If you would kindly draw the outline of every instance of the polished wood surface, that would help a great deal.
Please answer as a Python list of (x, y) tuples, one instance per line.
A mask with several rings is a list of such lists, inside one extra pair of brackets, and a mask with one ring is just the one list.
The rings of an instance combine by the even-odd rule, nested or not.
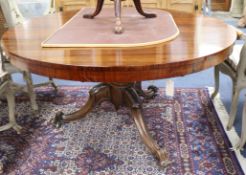
[(214, 11), (229, 11), (231, 6), (231, 0), (211, 0), (211, 10)]
[(73, 12), (60, 13), (34, 19), (7, 31), (2, 38), (1, 44), (6, 53), (10, 56), (11, 63), (20, 68), (37, 74), (64, 79), (73, 80), (99, 82), (130, 82), (180, 76), (199, 71), (221, 63), (231, 52), (232, 46), (236, 39), (236, 33), (233, 27), (228, 26), (222, 21), (208, 17), (198, 16), (181, 12), (170, 11), (180, 31), (180, 35), (172, 41), (151, 46), (128, 48), (41, 48), (41, 42), (54, 32), (76, 13)]

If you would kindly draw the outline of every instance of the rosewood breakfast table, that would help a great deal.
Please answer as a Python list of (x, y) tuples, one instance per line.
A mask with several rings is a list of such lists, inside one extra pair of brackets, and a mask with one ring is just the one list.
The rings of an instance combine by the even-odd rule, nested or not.
[(165, 166), (169, 164), (168, 153), (165, 148), (160, 148), (149, 133), (144, 121), (142, 114), (142, 97), (147, 98), (153, 98), (157, 92), (157, 88), (149, 86), (148, 90), (143, 90), (141, 86), (141, 81), (158, 79), (181, 76), (206, 69), (222, 62), (229, 56), (237, 36), (235, 29), (222, 21), (208, 17), (180, 12), (170, 11), (179, 29), (179, 35), (174, 39), (170, 41), (149, 46), (118, 48), (111, 47), (107, 48), (94, 47), (88, 48), (42, 48), (41, 44), (50, 34), (54, 32), (74, 15), (77, 12), (69, 12), (53, 14), (48, 16), (36, 18), (8, 30), (3, 36), (1, 42), (3, 49), (9, 57), (12, 64), (23, 70), (49, 77), (53, 77), (62, 79), (92, 82), (103, 82), (90, 89), (88, 102), (80, 110), (73, 113), (65, 115), (60, 112), (56, 116), (54, 120), (55, 124), (59, 126), (65, 122), (85, 117), (88, 112), (96, 105), (106, 100), (111, 101), (117, 110), (121, 106), (127, 106), (131, 111), (132, 116), (144, 143), (159, 161), (161, 166)]

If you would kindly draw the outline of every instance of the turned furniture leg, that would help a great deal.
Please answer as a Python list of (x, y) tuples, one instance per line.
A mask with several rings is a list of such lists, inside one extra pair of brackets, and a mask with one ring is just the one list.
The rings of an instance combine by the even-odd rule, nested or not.
[(82, 17), (92, 19), (96, 16), (101, 12), (103, 6), (104, 0), (97, 0), (97, 4), (96, 9), (92, 14), (86, 14)]
[[(135, 6), (137, 11), (142, 15), (147, 18), (152, 18), (156, 17), (156, 15), (151, 13), (145, 13), (142, 8), (141, 3), (141, 1), (139, 0), (133, 0)], [(104, 0), (97, 0), (96, 10), (91, 14), (86, 14), (82, 17), (92, 19), (96, 16), (101, 12), (103, 6)], [(117, 3), (119, 2), (115, 2), (113, 3)], [(122, 0), (117, 0), (120, 1)]]
[(212, 93), (211, 97), (213, 100), (218, 93), (219, 89), (219, 79), (220, 81), (219, 77), (220, 79), (219, 74), (219, 70), (218, 66), (215, 66), (214, 68), (214, 72), (215, 86), (214, 92)]
[(18, 134), (20, 134), (22, 128), (21, 126), (17, 124), (15, 116), (15, 97), (13, 93), (11, 91), (10, 93), (11, 89), (10, 91), (6, 91), (7, 103), (8, 103), (9, 113), (9, 122), (12, 128), (17, 131)]
[(116, 34), (121, 34), (123, 31), (121, 19), (121, 0), (114, 0), (115, 13), (116, 21), (114, 30)]
[(232, 127), (236, 117), (237, 110), (238, 100), (240, 92), (240, 89), (235, 86), (237, 85), (233, 84), (233, 88), (232, 99), (230, 110), (229, 119), (227, 126), (227, 130), (230, 130)]
[[(0, 127), (0, 131), (2, 131), (12, 128), (17, 131), (18, 134), (20, 134), (22, 127), (17, 124), (15, 117), (15, 98), (14, 94), (13, 89), (12, 90), (10, 86), (8, 89), (4, 91), (4, 93), (6, 97), (8, 105), (8, 109), (9, 123), (5, 125)], [(10, 82), (6, 82), (8, 83)], [(9, 84), (5, 84), (7, 85)]]
[[(123, 30), (121, 19), (121, 0), (114, 0), (115, 13), (116, 19), (114, 30), (114, 31), (116, 34), (120, 34), (124, 31)], [(91, 14), (86, 14), (82, 16), (85, 18), (93, 19), (96, 16), (101, 12), (103, 6), (104, 0), (97, 0), (96, 10)], [(148, 18), (152, 18), (156, 17), (156, 15), (151, 13), (145, 13), (142, 8), (140, 0), (133, 0), (133, 1), (138, 12), (139, 13), (145, 17)]]
[(145, 17), (148, 18), (153, 18), (157, 16), (155, 14), (147, 13), (144, 12), (141, 5), (141, 1), (139, 0), (133, 0), (135, 6), (138, 12), (139, 13)]
[(89, 98), (85, 105), (79, 110), (70, 114), (66, 115), (65, 116), (62, 112), (58, 112), (55, 117), (53, 122), (56, 127), (61, 127), (62, 124), (70, 121), (80, 119), (86, 116), (87, 113), (91, 111), (94, 106), (102, 102), (102, 101), (109, 100), (109, 88), (108, 86), (103, 84), (99, 84), (91, 89), (89, 92)]
[(246, 100), (244, 103), (242, 118), (242, 124), (241, 133), (241, 137), (239, 142), (236, 147), (238, 149), (243, 149), (244, 146), (246, 142)]
[(31, 74), (28, 72), (24, 71), (23, 74), (23, 76), (26, 82), (27, 88), (27, 92), (28, 92), (31, 103), (32, 108), (34, 111), (38, 111), (38, 106), (36, 100), (36, 95), (33, 89), (34, 88), (33, 85), (31, 77)]

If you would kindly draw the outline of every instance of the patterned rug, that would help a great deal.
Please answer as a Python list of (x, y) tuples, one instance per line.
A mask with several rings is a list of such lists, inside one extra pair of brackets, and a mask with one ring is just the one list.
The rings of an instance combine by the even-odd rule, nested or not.
[[(125, 108), (116, 111), (110, 103), (105, 102), (95, 108), (86, 118), (63, 125), (61, 129), (55, 129), (50, 121), (57, 111), (62, 111), (66, 113), (74, 111), (84, 104), (88, 96), (89, 87), (59, 87), (57, 94), (51, 87), (36, 88), (38, 103), (41, 111), (36, 115), (32, 115), (27, 96), (24, 94), (18, 94), (17, 101), (18, 123), (25, 128), (19, 136), (14, 130), (5, 131), (0, 133), (0, 161), (4, 168), (4, 174), (32, 175), (47, 174), (51, 175), (70, 174), (79, 175), (96, 174), (100, 175), (123, 174), (176, 175), (221, 175), (232, 174), (239, 175), (244, 174), (241, 169), (233, 151), (230, 149), (231, 145), (224, 132), (215, 110), (207, 89), (176, 89), (174, 98), (166, 97), (163, 89), (159, 89), (159, 94), (154, 100), (144, 101), (143, 106), (143, 113), (151, 134), (161, 147), (165, 146), (173, 163), (165, 169), (159, 168), (157, 162), (142, 142), (134, 123), (130, 115), (130, 111)], [(0, 103), (0, 124), (6, 123), (7, 115), (7, 107), (6, 102)]]

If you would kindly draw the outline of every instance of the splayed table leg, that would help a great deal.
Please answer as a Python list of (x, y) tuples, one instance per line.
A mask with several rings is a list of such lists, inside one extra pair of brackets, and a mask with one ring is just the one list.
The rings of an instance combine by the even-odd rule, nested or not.
[(109, 89), (108, 85), (102, 83), (98, 85), (93, 87), (89, 92), (89, 98), (85, 105), (79, 110), (70, 114), (66, 115), (62, 112), (60, 112), (56, 113), (56, 115), (53, 121), (55, 127), (61, 127), (61, 125), (67, 122), (80, 119), (86, 116), (86, 114), (92, 110), (94, 106), (106, 100), (109, 100)]
[(101, 12), (103, 6), (104, 0), (97, 0), (97, 3), (95, 11), (91, 14), (86, 14), (82, 17), (92, 19), (96, 16)]
[[(79, 110), (71, 114), (65, 115), (59, 111), (55, 117), (54, 122), (55, 126), (59, 127), (65, 122), (67, 122), (85, 117), (88, 112), (96, 105), (104, 101), (110, 101), (115, 106), (116, 110), (120, 108), (118, 107), (124, 106), (128, 107), (131, 111), (132, 117), (139, 131), (141, 137), (144, 143), (149, 149), (152, 154), (159, 160), (161, 167), (165, 167), (171, 163), (168, 158), (168, 154), (165, 148), (160, 148), (158, 145), (149, 133), (142, 116), (142, 101), (140, 97), (139, 92), (144, 93), (141, 87), (141, 82), (134, 83), (102, 83), (92, 88), (89, 93), (90, 95), (88, 100), (86, 104)], [(156, 90), (148, 90), (146, 97), (155, 97), (157, 90), (157, 88), (153, 88)]]

